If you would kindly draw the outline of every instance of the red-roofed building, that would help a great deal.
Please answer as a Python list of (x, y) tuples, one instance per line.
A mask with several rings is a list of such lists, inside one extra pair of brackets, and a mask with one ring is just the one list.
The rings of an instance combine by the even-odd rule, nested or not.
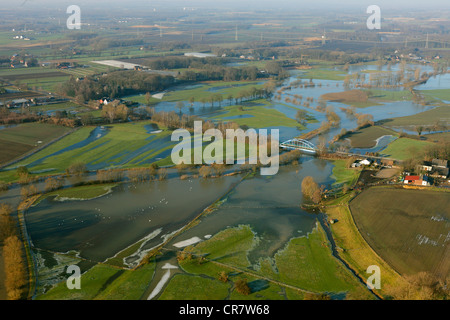
[(430, 184), (430, 182), (427, 176), (406, 176), (404, 180), (405, 185), (406, 184), (409, 184), (421, 186), (429, 186)]

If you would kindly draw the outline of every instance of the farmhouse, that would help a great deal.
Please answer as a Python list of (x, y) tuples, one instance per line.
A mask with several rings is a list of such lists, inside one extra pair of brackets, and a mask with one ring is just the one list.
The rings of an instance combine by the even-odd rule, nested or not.
[(432, 163), (428, 161), (424, 161), (421, 165), (418, 166), (419, 171), (424, 171), (431, 172), (433, 169)]
[(431, 185), (428, 177), (426, 176), (406, 176), (404, 180), (404, 184), (422, 186), (429, 186)]
[(102, 98), (104, 99), (100, 99), (99, 102), (101, 105), (108, 105), (110, 101), (107, 100), (110, 98)]
[(382, 159), (381, 161), (383, 166), (390, 168), (392, 168), (394, 165), (394, 160)]
[(7, 104), (7, 107), (10, 108), (16, 108), (24, 106), (29, 106), (29, 100), (27, 99), (23, 99), (17, 99), (13, 100)]
[(448, 167), (448, 161), (446, 160), (438, 159), (433, 159), (430, 163), (429, 161), (425, 161), (420, 165), (418, 165), (418, 172), (423, 171), (427, 173), (432, 177), (445, 179), (449, 177), (450, 171)]
[(362, 165), (368, 166), (372, 164), (372, 161), (369, 159), (366, 159), (362, 160), (359, 162), (361, 166)]
[(362, 165), (358, 162), (353, 162), (355, 163), (352, 163), (351, 167), (354, 168), (362, 167), (360, 166)]
[(449, 175), (450, 169), (448, 168), (436, 167), (430, 175), (431, 177), (445, 179), (449, 177)]

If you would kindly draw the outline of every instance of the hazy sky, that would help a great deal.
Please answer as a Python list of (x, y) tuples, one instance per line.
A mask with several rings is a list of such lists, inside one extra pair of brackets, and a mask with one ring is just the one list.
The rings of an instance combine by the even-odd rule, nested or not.
[(119, 0), (0, 0), (0, 7), (19, 7), (36, 8), (44, 6), (47, 7), (58, 7), (71, 5), (103, 7), (109, 8), (114, 7), (150, 7), (154, 6), (161, 7), (181, 7), (185, 6), (190, 7), (205, 7), (212, 8), (217, 7), (233, 9), (261, 9), (268, 8), (272, 9), (277, 8), (283, 9), (294, 8), (299, 10), (318, 9), (351, 9), (358, 10), (365, 7), (366, 8), (370, 5), (377, 5), (386, 9), (392, 9), (408, 11), (412, 9), (425, 8), (446, 10), (450, 9), (450, 0), (219, 0), (133, 0), (129, 1)]

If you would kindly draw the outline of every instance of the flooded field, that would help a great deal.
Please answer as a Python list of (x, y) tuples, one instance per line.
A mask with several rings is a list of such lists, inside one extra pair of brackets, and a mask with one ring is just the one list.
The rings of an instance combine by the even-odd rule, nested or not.
[[(125, 182), (115, 187), (111, 193), (95, 199), (83, 201), (57, 201), (51, 197), (44, 200), (27, 211), (25, 217), (28, 234), (34, 247), (49, 253), (76, 253), (78, 258), (87, 260), (93, 263), (104, 262), (119, 255), (123, 266), (131, 268), (136, 266), (149, 251), (163, 243), (193, 220), (206, 208), (217, 200), (221, 200), (212, 212), (200, 218), (192, 227), (177, 235), (166, 244), (167, 250), (158, 261), (154, 278), (149, 288), (163, 288), (159, 281), (170, 281), (170, 276), (182, 272), (171, 266), (172, 273), (166, 271), (166, 263), (174, 267), (177, 263), (174, 251), (205, 241), (223, 230), (248, 224), (258, 238), (258, 244), (249, 251), (248, 260), (255, 266), (260, 259), (271, 258), (288, 244), (290, 240), (310, 234), (317, 225), (318, 215), (301, 209), (302, 200), (301, 183), (306, 176), (311, 176), (320, 184), (328, 187), (335, 181), (332, 177), (333, 162), (303, 156), (299, 164), (282, 167), (277, 175), (266, 177), (257, 174), (242, 181), (243, 175), (230, 176), (211, 179), (188, 178), (183, 180), (173, 170), (167, 180), (137, 184)], [(153, 124), (127, 123), (119, 130), (113, 126), (94, 127), (84, 138), (42, 156), (36, 155), (26, 164), (31, 168), (42, 169), (45, 164), (61, 157), (71, 158), (79, 154), (91, 153), (87, 166), (90, 171), (113, 166), (124, 167), (150, 164), (169, 156), (173, 145), (168, 134)], [(298, 109), (306, 111), (316, 120), (306, 124), (306, 128), (291, 126), (262, 126), (267, 129), (279, 129), (281, 142), (295, 137), (318, 128), (326, 118), (326, 113), (314, 110), (322, 94), (344, 91), (343, 81), (329, 80), (313, 80), (316, 86), (302, 88), (293, 86), (283, 91), (280, 100), (272, 100), (263, 105), (255, 103), (252, 107), (274, 109), (290, 119), (295, 119)], [(373, 115), (374, 121), (417, 114), (435, 107), (418, 105), (410, 101), (393, 101), (358, 109), (357, 112)], [(182, 112), (197, 115), (206, 120), (218, 121), (218, 116), (226, 114), (227, 101), (213, 107), (201, 102), (185, 103)], [(341, 118), (339, 125), (330, 129), (325, 135), (328, 141), (344, 128), (350, 130), (357, 126), (356, 119), (348, 116), (341, 108), (349, 105), (337, 102), (327, 102)], [(375, 148), (352, 148), (355, 153), (380, 152), (397, 138), (391, 135), (378, 138)], [(420, 86), (421, 90), (441, 89), (449, 85), (449, 74), (430, 79), (429, 83)], [(18, 205), (20, 199), (20, 188), (16, 186), (7, 192), (0, 193), (0, 200)], [(313, 98), (312, 109), (285, 101), (285, 98), (298, 95)], [(162, 101), (155, 105), (155, 111), (180, 111), (175, 102)], [(254, 115), (247, 114), (225, 116), (220, 120), (255, 119)], [(300, 72), (294, 71), (282, 86), (288, 86), (297, 81)], [(350, 67), (350, 72), (365, 70), (375, 70), (376, 66)], [(201, 85), (180, 87), (176, 90), (200, 89)], [(230, 86), (209, 88), (209, 92), (218, 92)], [(118, 145), (111, 142), (118, 137), (124, 138)], [(44, 190), (42, 182), (37, 184), (38, 190)], [(318, 137), (311, 139), (312, 143), (318, 143)]]
[(282, 167), (277, 175), (268, 177), (258, 176), (245, 180), (237, 186), (216, 211), (202, 219), (201, 223), (185, 232), (180, 236), (171, 241), (171, 245), (197, 237), (204, 239), (204, 235), (213, 235), (226, 228), (242, 225), (250, 225), (256, 234), (260, 237), (261, 241), (258, 246), (250, 254), (250, 260), (254, 263), (261, 257), (273, 257), (274, 253), (284, 246), (291, 238), (301, 236), (311, 232), (317, 221), (317, 215), (305, 211), (300, 208), (303, 200), (301, 189), (301, 181), (308, 175), (313, 176), (318, 183), (328, 185), (334, 181), (330, 178), (333, 165), (326, 161), (305, 157), (300, 165)]
[(137, 185), (129, 184), (117, 186), (111, 194), (97, 199), (86, 201), (68, 201), (62, 202), (46, 199), (36, 206), (30, 209), (26, 216), (28, 231), (34, 245), (39, 248), (57, 252), (78, 251), (81, 257), (99, 262), (103, 261), (136, 242), (151, 234), (156, 235), (145, 243), (143, 250), (153, 247), (161, 243), (163, 238), (182, 227), (236, 183), (240, 178), (236, 176), (227, 178), (211, 180), (192, 179), (188, 180), (170, 179), (166, 181), (156, 181)]

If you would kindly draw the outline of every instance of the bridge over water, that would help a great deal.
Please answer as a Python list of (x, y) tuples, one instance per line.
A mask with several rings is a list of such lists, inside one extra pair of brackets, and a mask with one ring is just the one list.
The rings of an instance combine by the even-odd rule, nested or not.
[(296, 138), (289, 140), (284, 142), (279, 145), (281, 149), (290, 150), (299, 150), (306, 153), (311, 154), (316, 154), (317, 152), (317, 147), (312, 143), (306, 140), (302, 139), (294, 139)]

